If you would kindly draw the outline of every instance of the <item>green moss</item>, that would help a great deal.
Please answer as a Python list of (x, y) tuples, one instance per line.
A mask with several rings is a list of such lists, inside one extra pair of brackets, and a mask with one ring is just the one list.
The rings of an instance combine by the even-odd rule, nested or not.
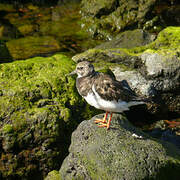
[(167, 27), (159, 33), (157, 39), (153, 42), (145, 46), (133, 48), (129, 50), (129, 52), (137, 55), (141, 54), (143, 52), (157, 53), (166, 56), (172, 56), (176, 55), (177, 57), (177, 53), (180, 52), (180, 27)]
[(7, 124), (5, 125), (4, 125), (2, 129), (3, 131), (3, 133), (11, 133), (13, 130), (12, 125), (8, 124)]
[[(13, 168), (19, 159), (23, 159), (19, 166), (10, 171), (5, 167), (9, 167), (8, 160), (0, 164), (0, 171), (2, 171), (3, 178), (7, 178), (7, 174), (10, 178), (17, 175), (19, 177), (25, 173), (26, 175), (35, 173), (34, 165), (39, 165), (42, 169), (45, 163), (47, 168), (52, 169), (52, 168), (57, 169), (67, 153), (71, 133), (82, 119), (88, 119), (98, 112), (86, 103), (79, 95), (75, 86), (75, 77), (67, 77), (65, 76), (75, 69), (75, 62), (63, 55), (59, 54), (51, 57), (36, 57), (31, 59), (13, 62), (0, 65), (0, 118), (6, 121), (0, 121), (0, 136), (2, 136), (2, 148), (4, 152), (9, 152), (14, 159), (16, 156), (17, 160), (12, 162)], [(41, 149), (49, 149), (50, 153), (48, 153)], [(25, 153), (26, 148), (30, 150), (30, 152)], [(20, 154), (23, 150), (25, 154), (24, 153), (21, 157)], [(23, 158), (26, 155), (31, 159)], [(24, 168), (24, 164), (27, 164), (25, 165), (30, 168)], [(7, 173), (6, 173), (2, 170), (6, 169)], [(8, 122), (8, 125), (3, 123)], [(10, 156), (6, 156), (7, 159)]]
[(71, 112), (70, 109), (66, 108), (64, 108), (61, 112), (61, 116), (62, 116), (65, 122), (67, 122), (71, 116)]
[(180, 42), (180, 27), (170, 27), (166, 28), (158, 34), (158, 36), (155, 42), (150, 45), (151, 46), (157, 47), (158, 49), (158, 47), (167, 48), (167, 47), (174, 48), (179, 48)]
[(134, 66), (141, 64), (140, 59), (137, 57), (139, 56), (143, 53), (156, 53), (166, 57), (166, 58), (171, 57), (171, 58), (175, 56), (175, 57), (180, 59), (180, 54), (179, 56), (180, 48), (180, 28), (178, 27), (168, 27), (159, 33), (156, 40), (144, 46), (137, 47), (129, 49), (123, 48), (111, 48), (103, 49), (103, 47), (101, 44), (102, 49), (98, 49), (98, 47), (95, 49), (90, 49), (87, 51), (83, 53), (77, 55), (73, 57), (74, 62), (75, 61), (79, 61), (79, 59), (84, 59), (94, 63), (94, 65), (98, 68), (113, 68), (117, 66), (126, 71), (126, 70), (130, 70), (134, 69)]
[(61, 180), (60, 176), (58, 171), (52, 170), (54, 171), (49, 172), (47, 178), (46, 176), (45, 180)]
[(30, 34), (34, 33), (35, 29), (35, 26), (31, 24), (25, 24), (20, 26), (19, 25), (18, 29), (21, 34), (25, 36), (29, 35)]

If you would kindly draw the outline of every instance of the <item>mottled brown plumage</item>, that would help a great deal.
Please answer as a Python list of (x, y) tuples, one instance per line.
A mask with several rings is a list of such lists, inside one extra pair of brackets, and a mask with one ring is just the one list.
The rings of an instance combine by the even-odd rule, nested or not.
[(76, 82), (76, 86), (80, 95), (83, 96), (87, 96), (87, 95), (90, 91), (91, 93), (93, 84), (96, 91), (99, 95), (102, 98), (109, 101), (115, 100), (117, 101), (120, 99), (127, 102), (134, 100), (138, 100), (138, 97), (130, 90), (126, 87), (120, 82), (109, 76), (109, 75), (97, 72), (94, 72), (92, 75), (78, 78)]
[[(129, 107), (140, 104), (144, 103), (142, 99), (134, 94), (134, 93), (121, 82), (120, 82), (108, 75), (103, 73), (96, 72), (92, 64), (86, 61), (85, 61), (78, 63), (75, 71), (70, 74), (75, 74), (75, 72), (78, 76), (76, 80), (76, 86), (78, 91), (80, 95), (84, 97), (89, 104), (99, 109), (105, 110), (106, 112), (105, 118), (102, 120), (97, 120), (94, 122), (99, 123), (100, 123), (100, 127), (105, 127), (109, 128), (111, 120), (112, 114), (114, 112), (122, 112), (130, 109), (129, 108)], [(111, 115), (107, 123), (106, 119), (109, 112)]]
[(97, 78), (95, 78), (94, 85), (96, 91), (100, 96), (102, 98), (109, 101), (116, 100), (118, 102), (119, 100), (129, 102), (137, 99), (137, 98), (133, 92), (131, 91), (120, 82), (112, 78), (108, 75), (101, 73), (100, 72), (97, 76)]

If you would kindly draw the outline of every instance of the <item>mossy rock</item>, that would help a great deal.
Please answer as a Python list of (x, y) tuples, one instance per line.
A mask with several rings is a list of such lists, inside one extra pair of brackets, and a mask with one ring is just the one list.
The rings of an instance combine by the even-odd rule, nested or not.
[[(180, 44), (180, 27), (170, 27), (172, 26), (168, 27), (163, 30), (158, 34), (157, 39), (152, 42), (149, 39), (149, 43), (146, 44), (146, 40), (139, 42), (136, 47), (136, 45), (132, 45), (132, 44), (136, 43), (136, 39), (135, 42), (130, 42), (134, 40), (130, 38), (129, 42), (131, 45), (128, 45), (127, 42), (121, 44), (120, 42), (117, 46), (117, 42), (120, 41), (122, 37), (128, 35), (126, 34), (131, 34), (132, 38), (137, 35), (135, 35), (139, 30), (129, 31), (122, 33), (119, 35), (114, 39), (109, 42), (105, 43), (102, 44), (93, 49), (90, 49), (80, 54), (75, 55), (73, 58), (74, 61), (77, 62), (84, 60), (88, 60), (92, 62), (115, 62), (119, 63), (120, 62), (126, 64), (128, 59), (129, 65), (134, 62), (128, 57), (137, 57), (146, 52), (153, 53), (158, 53), (158, 54), (170, 57), (177, 56), (175, 57), (179, 58)], [(145, 44), (147, 45), (142, 45), (140, 44)], [(132, 33), (134, 32), (135, 34)]]
[(120, 33), (112, 40), (95, 47), (97, 49), (107, 49), (122, 48), (126, 48), (128, 49), (136, 47), (143, 46), (152, 42), (155, 38), (155, 36), (141, 29), (136, 29), (134, 30), (125, 31), (121, 33)]
[(69, 150), (69, 154), (64, 161), (60, 169), (59, 173), (61, 177), (59, 180), (80, 180), (86, 179), (99, 180), (97, 179), (106, 180), (116, 179), (137, 180), (149, 179), (154, 180), (177, 180), (179, 176), (180, 166), (180, 151), (171, 144), (152, 138), (130, 124), (124, 116), (116, 114), (113, 114), (111, 127), (108, 131), (106, 128), (98, 128), (93, 121), (98, 118), (103, 118), (103, 115), (98, 115), (87, 121), (83, 121), (73, 133), (71, 143)]
[(28, 36), (28, 37), (11, 40), (6, 43), (6, 45), (11, 56), (14, 60), (24, 59), (36, 56), (51, 54), (56, 52), (60, 50), (60, 47), (58, 43), (53, 37), (49, 36), (35, 37), (37, 36)]
[(60, 180), (60, 176), (58, 171), (52, 170), (54, 171), (49, 172), (47, 178), (46, 176), (45, 180)]
[(140, 9), (142, 9), (142, 7), (146, 7), (146, 10), (141, 18), (141, 19), (145, 20), (145, 16), (151, 5), (151, 3), (155, 3), (151, 0), (143, 3), (142, 2), (143, 6), (140, 5), (134, 0), (130, 0), (128, 1), (124, 0), (120, 2), (113, 0), (110, 1), (106, 0), (88, 1), (82, 0), (81, 5), (81, 12), (83, 16), (83, 21), (86, 26), (87, 30), (95, 36), (97, 36), (108, 39), (108, 38), (112, 38), (114, 35), (118, 33), (124, 29), (128, 29), (128, 27), (137, 27), (138, 22), (139, 10), (138, 12), (139, 6), (141, 6)]
[(3, 64), (0, 65), (0, 134), (1, 138), (0, 163), (0, 171), (3, 179), (9, 179), (13, 178), (18, 179), (22, 178), (29, 179), (40, 179), (53, 169), (58, 169), (67, 152), (70, 141), (70, 136), (72, 132), (83, 118), (88, 118), (99, 112), (87, 104), (77, 93), (75, 85), (75, 77), (66, 77), (66, 75), (75, 69), (75, 62), (63, 55), (59, 54), (48, 58), (38, 57), (30, 59)]
[(180, 27), (176, 27), (170, 26), (161, 31), (158, 35), (156, 40), (149, 44), (145, 46), (136, 47), (131, 49), (129, 52), (135, 54), (139, 55), (145, 52), (153, 53), (157, 53), (164, 56), (168, 57), (172, 57), (175, 56), (178, 58), (180, 58), (179, 54), (180, 48)]
[(110, 39), (116, 35), (120, 32), (124, 30), (130, 30), (138, 28), (143, 28), (141, 29), (147, 30), (151, 32), (157, 32), (161, 31), (165, 27), (170, 26), (179, 26), (179, 4), (176, 2), (172, 2), (177, 4), (169, 8), (169, 2), (165, 2), (161, 0), (157, 2), (153, 0), (142, 1), (144, 0), (137, 1), (135, 0), (123, 0), (119, 1), (113, 0), (99, 0), (93, 1), (81, 0), (81, 11), (83, 23), (84, 27), (94, 36), (98, 36), (99, 38)]

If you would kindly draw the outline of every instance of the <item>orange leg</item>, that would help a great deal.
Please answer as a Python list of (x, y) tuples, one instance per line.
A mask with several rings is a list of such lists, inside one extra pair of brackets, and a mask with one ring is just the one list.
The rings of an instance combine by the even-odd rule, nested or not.
[(108, 130), (110, 127), (112, 115), (113, 114), (112, 112), (107, 123), (102, 124), (97, 127), (107, 127)]
[(107, 123), (107, 121), (106, 120), (109, 113), (110, 112), (106, 112), (106, 113), (103, 119), (97, 119), (93, 122), (98, 123)]

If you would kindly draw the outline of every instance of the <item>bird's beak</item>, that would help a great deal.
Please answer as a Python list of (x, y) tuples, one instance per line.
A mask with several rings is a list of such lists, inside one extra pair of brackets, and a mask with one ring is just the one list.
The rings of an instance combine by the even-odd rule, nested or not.
[(76, 70), (72, 71), (71, 73), (67, 74), (67, 76), (71, 76), (75, 74), (76, 74)]

